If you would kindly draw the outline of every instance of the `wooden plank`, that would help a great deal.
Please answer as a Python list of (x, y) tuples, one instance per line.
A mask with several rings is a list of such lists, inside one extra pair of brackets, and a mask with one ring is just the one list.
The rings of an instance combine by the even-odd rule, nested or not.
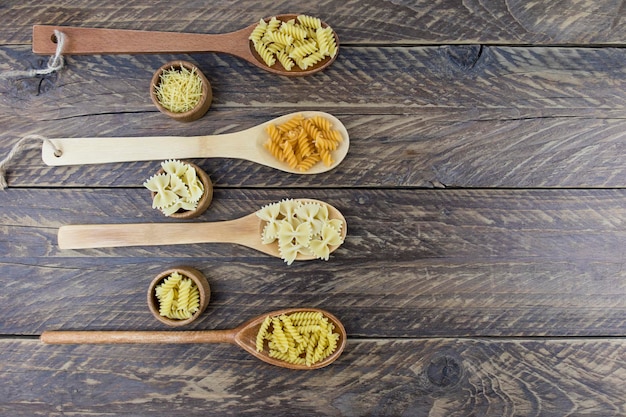
[[(149, 207), (149, 197), (134, 190), (8, 190), (0, 202), (3, 221), (0, 230), (0, 267), (7, 283), (3, 294), (18, 303), (0, 303), (0, 333), (33, 335), (47, 329), (155, 329), (161, 326), (149, 313), (144, 297), (150, 280), (164, 269), (180, 264), (194, 266), (206, 274), (213, 288), (211, 305), (197, 328), (230, 328), (250, 317), (280, 308), (303, 306), (318, 307), (334, 312), (345, 322), (351, 337), (576, 336), (623, 335), (626, 306), (625, 274), (622, 263), (626, 234), (623, 229), (626, 194), (625, 190), (308, 190), (298, 195), (327, 201), (342, 210), (348, 222), (348, 238), (329, 261), (299, 262), (287, 267), (282, 261), (234, 244), (209, 244), (76, 250), (59, 250), (56, 244), (57, 228), (64, 224), (95, 223), (170, 222)], [(295, 196), (288, 190), (217, 190), (211, 208), (197, 221), (215, 221), (236, 218), (270, 202)]]
[(4, 359), (0, 364), (5, 383), (0, 385), (0, 412), (14, 416), (102, 415), (121, 414), (140, 416), (162, 416), (203, 415), (208, 410), (217, 415), (255, 415), (259, 414), (416, 416), (427, 415), (465, 416), (469, 415), (496, 416), (540, 415), (545, 416), (578, 415), (618, 416), (626, 413), (623, 358), (626, 353), (626, 342), (622, 339), (601, 339), (590, 340), (505, 340), (471, 339), (351, 340), (339, 361), (326, 368), (309, 372), (289, 371), (265, 364), (232, 346), (171, 345), (103, 346), (58, 346), (44, 345), (35, 340), (0, 339)]
[[(83, 167), (46, 168), (37, 150), (23, 151), (9, 168), (10, 189), (0, 193), (1, 352), (0, 415), (22, 416), (101, 415), (243, 415), (432, 415), (437, 416), (626, 415), (623, 360), (626, 347), (626, 275), (624, 268), (626, 189), (623, 159), (626, 127), (625, 5), (617, 0), (538, 2), (499, 0), (489, 2), (349, 0), (341, 3), (273, 2), (271, 13), (299, 12), (320, 16), (338, 30), (342, 47), (339, 59), (325, 72), (306, 78), (275, 77), (236, 58), (218, 54), (67, 57), (67, 68), (50, 76), (0, 80), (0, 160), (18, 138), (30, 133), (54, 136), (111, 136), (192, 135), (237, 131), (294, 110), (323, 110), (335, 114), (349, 127), (352, 150), (340, 168), (321, 176), (293, 176), (238, 160), (196, 160), (212, 177), (217, 190), (210, 211), (190, 223), (232, 219), (286, 197), (309, 197), (328, 201), (342, 210), (348, 220), (348, 240), (328, 261), (302, 262), (287, 267), (282, 261), (236, 245), (209, 244), (61, 251), (55, 241), (59, 225), (77, 223), (171, 222), (150, 207), (149, 194), (140, 184), (157, 169), (158, 161)], [(298, 306), (320, 307), (335, 313), (347, 327), (350, 344), (338, 363), (317, 372), (294, 372), (265, 365), (234, 346), (45, 346), (36, 339), (43, 330), (164, 330), (148, 311), (145, 294), (151, 278), (168, 267), (191, 264), (207, 275), (213, 291), (209, 309), (190, 329), (226, 329), (269, 310)], [(48, 57), (31, 53), (31, 26), (36, 23), (209, 33), (236, 30), (267, 15), (267, 6), (258, 2), (177, 1), (175, 14), (166, 3), (72, 1), (49, 5), (11, 0), (0, 3), (0, 71), (45, 67)], [(179, 124), (157, 113), (148, 97), (148, 80), (159, 65), (177, 57), (197, 62), (211, 80), (215, 100), (208, 115), (195, 123)]]
[[(333, 112), (347, 127), (351, 135), (351, 144), (347, 157), (338, 167), (326, 173), (309, 176), (290, 174), (243, 160), (219, 158), (211, 159), (195, 158), (191, 159), (209, 174), (216, 188), (253, 187), (283, 188), (334, 187), (481, 187), (537, 188), (542, 187), (626, 187), (626, 172), (621, 156), (625, 150), (626, 118), (553, 117), (532, 119), (450, 121), (445, 113), (429, 112), (419, 116), (372, 115), (352, 116)], [(160, 161), (154, 161), (61, 167), (47, 167), (41, 159), (41, 141), (32, 140), (33, 149), (20, 152), (8, 166), (7, 177), (9, 187), (138, 187), (158, 169)], [(124, 116), (108, 115), (80, 118), (94, 126), (138, 125), (159, 119), (158, 115)], [(270, 119), (273, 115), (251, 118), (246, 111), (226, 111), (212, 114), (222, 124), (230, 121), (234, 125), (248, 127)], [(40, 133), (46, 133), (47, 127), (62, 130), (63, 121), (41, 124)], [(17, 137), (12, 135), (2, 149), (3, 156), (8, 154)], [(168, 134), (180, 133), (177, 128), (163, 131)], [(21, 131), (32, 131), (32, 124)]]
[[(494, 47), (444, 46), (440, 47), (346, 47), (331, 67), (321, 73), (307, 77), (278, 77), (233, 57), (217, 55), (78, 56), (68, 58), (67, 67), (47, 78), (3, 80), (1, 86), (8, 115), (21, 115), (29, 123), (61, 119), (70, 124), (64, 130), (75, 136), (79, 131), (72, 131), (72, 120), (97, 114), (156, 112), (148, 94), (150, 79), (159, 66), (173, 59), (193, 60), (206, 74), (214, 94), (212, 110), (228, 108), (254, 108), (264, 112), (315, 106), (342, 109), (346, 112), (364, 114), (419, 114), (432, 109), (447, 110), (454, 121), (473, 111), (473, 117), (487, 119), (507, 110), (515, 109), (516, 113), (502, 113), (510, 118), (520, 118), (560, 116), (623, 116), (626, 100), (622, 87), (626, 78), (623, 62), (626, 53), (623, 48)], [(45, 65), (46, 58), (33, 56), (26, 47), (0, 47), (4, 70), (18, 70)], [(188, 131), (213, 121), (210, 114), (199, 121), (187, 124), (172, 121), (163, 116), (160, 123), (133, 127), (137, 129), (176, 127)], [(103, 133), (118, 133), (121, 126), (109, 126)], [(38, 112), (27, 112), (35, 105)], [(95, 126), (94, 133), (103, 128)]]
[(347, 328), (350, 337), (569, 337), (622, 336), (624, 332), (625, 303), (624, 274), (617, 261), (566, 261), (480, 260), (475, 262), (454, 260), (402, 262), (362, 261), (359, 265), (333, 260), (327, 264), (299, 266), (289, 269), (260, 260), (238, 257), (219, 259), (194, 257), (105, 259), (82, 257), (55, 260), (0, 260), (0, 266), (8, 283), (3, 297), (16, 302), (6, 304), (0, 309), (4, 318), (0, 327), (3, 334), (36, 335), (45, 330), (162, 330), (166, 328), (150, 314), (146, 301), (148, 286), (153, 277), (171, 266), (184, 265), (193, 266), (206, 274), (212, 289), (210, 305), (200, 320), (187, 329), (225, 329), (235, 327), (247, 319), (277, 309), (295, 307), (323, 308), (338, 316)]
[[(199, 161), (208, 170), (218, 187), (254, 186), (309, 187), (322, 183), (326, 186), (375, 186), (430, 187), (441, 184), (456, 187), (624, 187), (626, 176), (619, 155), (623, 154), (626, 111), (624, 49), (508, 48), (484, 48), (477, 60), (454, 60), (461, 49), (423, 48), (349, 48), (327, 73), (296, 80), (267, 74), (233, 58), (197, 57), (212, 82), (215, 98), (209, 114), (195, 123), (183, 124), (169, 120), (154, 109), (146, 93), (152, 71), (162, 64), (162, 57), (79, 57), (65, 71), (49, 78), (3, 81), (0, 120), (0, 149), (5, 155), (18, 138), (28, 134), (43, 134), (51, 137), (193, 135), (238, 131), (295, 110), (324, 110), (338, 116), (347, 126), (352, 138), (349, 156), (338, 169), (321, 176), (307, 177), (290, 175), (243, 161), (222, 159)], [(9, 168), (9, 183), (15, 186), (138, 186), (154, 164), (146, 163), (63, 168), (47, 168), (35, 150), (21, 155)], [(22, 60), (36, 64), (23, 48), (3, 48), (7, 61)]]
[(574, 2), (563, 0), (529, 4), (524, 1), (457, 2), (450, 0), (426, 1), (363, 1), (327, 2), (323, 4), (300, 1), (281, 1), (272, 3), (271, 8), (256, 2), (239, 2), (236, 8), (227, 0), (213, 1), (210, 6), (190, 0), (177, 2), (176, 13), (172, 13), (170, 4), (146, 6), (142, 1), (83, 1), (64, 4), (46, 5), (32, 0), (26, 1), (11, 0), (3, 2), (0, 17), (0, 44), (29, 43), (32, 24), (51, 24), (202, 33), (221, 33), (237, 30), (272, 14), (289, 13), (303, 13), (321, 17), (338, 31), (342, 43), (353, 44), (389, 43), (406, 44), (494, 43), (499, 44), (623, 44), (626, 33), (623, 22), (624, 4), (616, 0), (582, 1)]
[[(354, 260), (368, 258), (401, 261), (411, 261), (417, 258), (458, 258), (465, 255), (471, 258), (482, 253), (484, 257), (519, 257), (595, 259), (602, 260), (617, 258), (613, 248), (624, 236), (621, 220), (624, 213), (624, 190), (449, 190), (434, 192), (423, 190), (354, 190), (326, 189), (299, 191), (287, 190), (216, 190), (211, 206), (202, 216), (189, 222), (229, 220), (249, 214), (265, 204), (287, 198), (313, 198), (329, 202), (345, 215), (348, 223), (349, 237), (336, 254), (337, 258)], [(14, 245), (5, 242), (5, 256), (25, 258), (42, 256), (61, 257), (90, 255), (109, 256), (146, 256), (190, 256), (203, 254), (207, 256), (254, 256), (257, 252), (241, 247), (219, 249), (231, 245), (208, 244), (172, 246), (165, 248), (110, 248), (81, 251), (63, 251), (56, 248), (56, 229), (63, 224), (104, 223), (170, 222), (175, 220), (164, 217), (159, 211), (150, 208), (150, 192), (133, 189), (103, 190), (16, 190), (8, 189), (0, 204), (8, 237), (15, 230), (15, 245), (19, 242), (21, 231), (31, 230), (38, 235), (38, 247)]]

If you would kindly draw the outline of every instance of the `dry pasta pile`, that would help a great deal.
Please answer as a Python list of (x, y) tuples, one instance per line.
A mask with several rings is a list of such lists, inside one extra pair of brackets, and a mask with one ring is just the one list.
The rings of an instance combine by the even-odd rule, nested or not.
[(343, 139), (341, 133), (333, 128), (329, 120), (320, 115), (308, 119), (301, 115), (297, 115), (281, 125), (269, 124), (266, 129), (269, 137), (264, 146), (275, 158), (288, 164), (290, 168), (303, 172), (308, 170), (316, 164), (321, 161), (327, 166), (333, 165), (332, 151), (336, 150)]
[(261, 326), (256, 338), (256, 349), (260, 352), (264, 350), (266, 340), (269, 351), (269, 356), (290, 363), (310, 366), (321, 361), (332, 354), (337, 349), (339, 334), (333, 332), (335, 326), (320, 312), (306, 311), (273, 317), (267, 316)]
[(199, 290), (196, 284), (189, 278), (185, 277), (177, 272), (174, 272), (167, 277), (155, 289), (155, 294), (159, 302), (159, 314), (170, 319), (177, 319), (181, 320), (190, 318), (199, 309), (200, 301)]
[(268, 244), (278, 241), (279, 251), (282, 259), (289, 265), (293, 263), (299, 253), (313, 255), (320, 259), (329, 260), (330, 248), (342, 244), (341, 230), (344, 226), (341, 219), (330, 219), (327, 205), (311, 202), (302, 202), (297, 200), (289, 199), (261, 207), (256, 213), (259, 218), (266, 222), (262, 235), (262, 243)]
[(194, 67), (191, 71), (184, 67), (178, 69), (172, 68), (161, 73), (159, 84), (154, 86), (157, 99), (164, 108), (176, 113), (182, 113), (193, 109), (198, 103), (202, 96), (202, 81), (196, 72)]
[(296, 65), (303, 71), (328, 57), (333, 57), (339, 52), (333, 30), (329, 27), (323, 27), (320, 18), (304, 15), (300, 15), (295, 19), (284, 22), (274, 17), (268, 22), (262, 19), (252, 32), (249, 38), (253, 43), (255, 49), (267, 65), (271, 67), (278, 61), (288, 72)]
[(154, 175), (144, 182), (143, 185), (155, 194), (153, 198), (152, 207), (160, 209), (167, 217), (181, 209), (186, 210), (194, 210), (197, 206), (200, 199), (204, 192), (204, 186), (198, 177), (195, 169), (190, 165), (177, 160), (168, 160), (161, 163), (163, 173)]

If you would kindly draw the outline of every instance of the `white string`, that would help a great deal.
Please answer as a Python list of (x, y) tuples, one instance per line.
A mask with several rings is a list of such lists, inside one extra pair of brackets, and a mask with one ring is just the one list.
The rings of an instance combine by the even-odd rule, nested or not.
[(60, 149), (55, 146), (49, 139), (43, 136), (42, 135), (32, 135), (28, 135), (22, 138), (17, 142), (15, 144), (9, 153), (0, 163), (0, 190), (5, 190), (8, 186), (6, 179), (6, 167), (16, 155), (21, 150), (29, 148), (35, 148), (39, 146), (38, 144), (29, 144), (27, 143), (33, 140), (42, 141), (53, 147), (55, 156), (61, 156), (62, 153)]
[(42, 69), (18, 70), (7, 71), (0, 74), (0, 78), (27, 77), (33, 77), (39, 75), (46, 75), (59, 70), (63, 68), (64, 64), (64, 59), (62, 55), (63, 49), (65, 42), (65, 34), (58, 30), (53, 30), (57, 41), (57, 45), (55, 55), (50, 57), (47, 64), (47, 67)]
[[(25, 77), (33, 77), (39, 75), (46, 75), (59, 70), (63, 68), (64, 64), (64, 59), (62, 55), (63, 49), (65, 42), (65, 34), (55, 29), (54, 33), (56, 38), (57, 44), (55, 55), (48, 60), (47, 67), (42, 69), (34, 69), (22, 71), (17, 70), (0, 73), (0, 78)], [(6, 179), (6, 167), (11, 162), (18, 152), (24, 149), (38, 147), (27, 142), (34, 140), (42, 141), (48, 144), (54, 148), (56, 156), (60, 156), (61, 152), (48, 138), (38, 135), (28, 135), (17, 141), (9, 153), (0, 163), (0, 190), (5, 190), (8, 186)]]

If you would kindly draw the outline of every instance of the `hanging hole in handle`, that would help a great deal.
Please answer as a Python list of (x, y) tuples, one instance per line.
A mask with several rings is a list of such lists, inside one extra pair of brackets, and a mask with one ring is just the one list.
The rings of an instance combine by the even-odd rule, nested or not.
[(63, 150), (59, 147), (56, 146), (50, 139), (43, 137), (40, 138), (43, 139), (44, 144), (47, 144), (52, 147), (53, 151), (53, 155), (58, 158), (61, 158), (59, 157), (63, 156)]
[(56, 44), (58, 43), (58, 39), (56, 35), (57, 34), (52, 34), (50, 40), (51, 38), (52, 43)]

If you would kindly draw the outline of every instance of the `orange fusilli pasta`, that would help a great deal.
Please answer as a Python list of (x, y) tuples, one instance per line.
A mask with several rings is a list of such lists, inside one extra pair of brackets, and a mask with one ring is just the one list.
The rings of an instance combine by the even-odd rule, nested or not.
[(305, 172), (312, 168), (317, 162), (321, 161), (327, 166), (332, 166), (334, 160), (331, 153), (338, 148), (343, 138), (340, 132), (332, 128), (332, 123), (322, 116), (318, 115), (311, 118), (305, 118), (300, 114), (279, 125), (269, 124), (266, 129), (269, 138), (263, 146), (277, 159), (288, 164), (290, 168)]

